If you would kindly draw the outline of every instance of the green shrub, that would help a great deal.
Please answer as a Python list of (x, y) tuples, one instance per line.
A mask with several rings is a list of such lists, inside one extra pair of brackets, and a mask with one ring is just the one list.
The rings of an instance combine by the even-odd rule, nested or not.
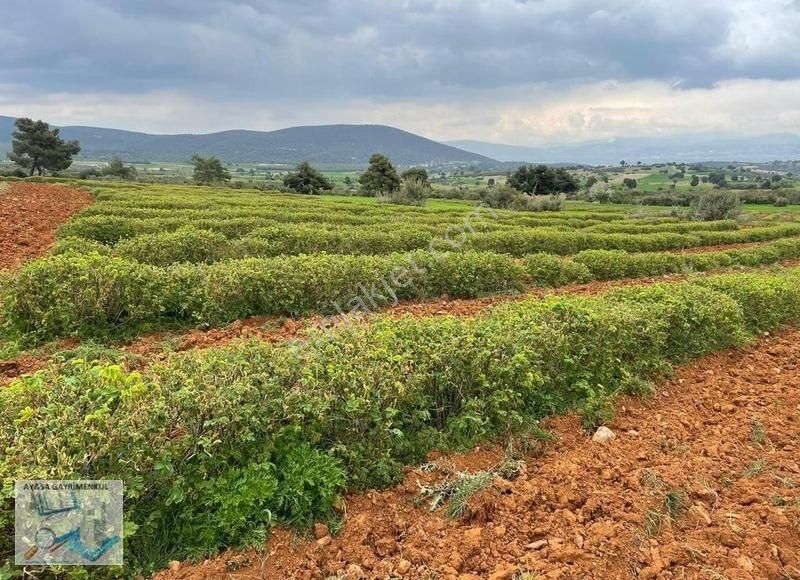
[(52, 255), (58, 255), (66, 253), (74, 253), (85, 254), (96, 253), (104, 255), (111, 255), (113, 250), (109, 247), (101, 243), (94, 240), (80, 237), (65, 237), (56, 241), (51, 250)]
[(607, 397), (691, 357), (738, 344), (754, 331), (800, 320), (799, 269), (784, 272), (710, 277), (699, 284), (683, 283), (628, 289), (598, 298), (562, 297), (505, 304), (473, 318), (378, 318), (311, 333), (304, 342), (254, 342), (174, 355), (140, 374), (78, 361), (18, 380), (0, 393), (0, 475), (4, 482), (0, 507), (0, 553), (11, 554), (14, 478), (114, 477), (124, 480), (127, 529), (139, 531), (126, 537), (126, 575), (145, 573), (171, 559), (203, 555), (221, 548), (262, 542), (272, 522), (310, 522), (326, 516), (342, 489), (385, 485), (400, 478), (402, 465), (421, 461), (432, 448), (458, 448), (526, 428), (546, 414), (584, 407), (600, 418)]
[(75, 333), (79, 328), (91, 331), (102, 331), (127, 319), (152, 318), (162, 313), (163, 278), (157, 270), (123, 259), (99, 254), (77, 254), (70, 252), (39, 260), (25, 266), (12, 279), (9, 285), (9, 297), (4, 306), (7, 318), (19, 332), (45, 337), (65, 336)]
[(703, 272), (715, 269), (727, 268), (734, 264), (733, 258), (724, 252), (706, 252), (704, 253), (691, 254), (686, 256), (687, 265), (697, 272)]
[(187, 226), (176, 231), (137, 237), (120, 242), (115, 248), (115, 254), (125, 258), (153, 265), (166, 266), (171, 264), (184, 262), (195, 263), (210, 263), (220, 259), (227, 246), (227, 239), (221, 233), (197, 229), (191, 226)]
[(107, 245), (114, 245), (120, 241), (134, 236), (137, 232), (134, 221), (124, 217), (99, 215), (82, 217), (68, 222), (59, 229), (59, 237), (76, 237), (89, 239)]
[(800, 316), (800, 280), (797, 276), (797, 268), (788, 271), (784, 276), (770, 276), (762, 274), (735, 274), (711, 277), (707, 279), (698, 280), (698, 284), (730, 296), (739, 304), (742, 310), (747, 331), (753, 333), (773, 330), (787, 321), (797, 321)]
[(530, 195), (522, 194), (515, 197), (509, 205), (510, 209), (518, 211), (538, 212), (549, 211), (560, 211), (564, 208), (565, 198), (564, 194), (556, 195)]
[(695, 219), (706, 221), (712, 221), (730, 219), (737, 217), (741, 211), (741, 202), (738, 196), (734, 193), (723, 191), (713, 191), (700, 194), (692, 201), (693, 215)]
[(399, 300), (441, 296), (475, 297), (482, 294), (520, 290), (524, 288), (525, 272), (510, 256), (476, 252), (440, 253), (419, 251), (409, 254), (390, 254), (382, 256), (340, 256), (323, 254), (225, 261), (209, 265), (180, 264), (162, 268), (110, 256), (68, 253), (39, 260), (26, 266), (10, 279), (2, 306), (3, 316), (17, 332), (41, 339), (77, 334), (86, 336), (124, 332), (142, 325), (169, 321), (200, 324), (220, 324), (257, 315), (298, 315), (316, 312), (336, 314), (341, 311), (372, 310)]
[(529, 283), (539, 286), (556, 287), (574, 283), (582, 283), (589, 282), (592, 278), (592, 274), (585, 265), (566, 258), (544, 253), (526, 255), (523, 263), (529, 279)]
[(688, 267), (687, 261), (683, 256), (667, 253), (652, 253), (630, 254), (621, 250), (585, 250), (574, 256), (573, 261), (586, 265), (594, 279), (605, 280), (618, 279), (628, 277), (660, 276), (665, 274), (685, 271)]
[(426, 198), (430, 196), (430, 184), (423, 180), (411, 177), (403, 179), (402, 186), (386, 195), (382, 196), (377, 196), (378, 203), (388, 203), (402, 205), (424, 206)]
[(680, 362), (692, 359), (708, 352), (743, 343), (746, 335), (740, 303), (723, 293), (709, 292), (705, 287), (688, 284), (670, 285), (658, 284), (645, 287), (620, 289), (610, 293), (607, 299), (611, 302), (619, 301), (624, 304), (637, 303), (644, 305), (650, 313), (668, 326), (669, 332), (664, 347), (669, 360)]

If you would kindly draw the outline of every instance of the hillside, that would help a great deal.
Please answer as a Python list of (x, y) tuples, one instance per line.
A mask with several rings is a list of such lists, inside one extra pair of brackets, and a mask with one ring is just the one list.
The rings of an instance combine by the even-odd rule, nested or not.
[[(383, 152), (399, 165), (472, 163), (495, 166), (494, 160), (450, 146), (395, 128), (379, 125), (325, 125), (294, 127), (270, 132), (235, 130), (206, 134), (159, 135), (105, 128), (74, 126), (62, 127), (62, 135), (67, 139), (77, 139), (82, 145), (82, 157), (92, 159), (107, 159), (117, 155), (128, 161), (186, 161), (194, 154), (215, 155), (226, 161), (240, 163), (280, 163), (292, 164), (305, 160), (320, 164), (351, 166), (365, 166), (372, 152)], [(10, 117), (0, 117), (0, 152), (8, 151), (14, 119)]]
[(623, 160), (630, 162), (642, 161), (646, 163), (674, 161), (679, 162), (721, 161), (726, 162), (742, 161), (755, 162), (800, 159), (800, 136), (789, 134), (777, 134), (749, 137), (727, 137), (700, 134), (674, 137), (621, 138), (554, 146), (527, 147), (468, 140), (446, 142), (450, 145), (506, 162), (552, 163), (616, 164)]

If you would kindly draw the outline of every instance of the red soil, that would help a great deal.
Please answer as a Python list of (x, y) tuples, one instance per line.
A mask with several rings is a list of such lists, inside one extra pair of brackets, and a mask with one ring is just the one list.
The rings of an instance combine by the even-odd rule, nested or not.
[(54, 234), (57, 228), (72, 215), (93, 202), (93, 197), (88, 192), (65, 186), (35, 183), (0, 184), (0, 270), (15, 268), (26, 261), (46, 253), (54, 241)]
[[(174, 563), (169, 570), (155, 575), (158, 580), (191, 580), (203, 578), (440, 578), (461, 580), (531, 578), (670, 578), (787, 579), (800, 577), (800, 330), (790, 330), (746, 348), (711, 355), (678, 370), (673, 378), (658, 385), (657, 394), (649, 398), (622, 397), (617, 403), (617, 417), (608, 425), (618, 437), (606, 445), (592, 442), (575, 416), (556, 417), (544, 423), (558, 438), (525, 458), (525, 466), (513, 481), (497, 477), (489, 487), (470, 498), (464, 517), (455, 520), (419, 501), (419, 484), (441, 483), (454, 469), (473, 472), (498, 465), (504, 452), (494, 445), (456, 457), (431, 456), (440, 469), (409, 471), (401, 485), (391, 489), (352, 495), (344, 500), (342, 532), (332, 539), (320, 525), (315, 531), (321, 540), (302, 538), (282, 529), (273, 534), (264, 551), (229, 552), (195, 565)], [(678, 501), (673, 517), (666, 516), (665, 499), (671, 490)]]

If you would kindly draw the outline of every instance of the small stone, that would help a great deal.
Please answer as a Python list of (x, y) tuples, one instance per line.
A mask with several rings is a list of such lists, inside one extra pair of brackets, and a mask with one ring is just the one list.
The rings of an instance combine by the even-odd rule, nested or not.
[(410, 569), (412, 565), (410, 561), (402, 559), (398, 564), (395, 569), (396, 573), (403, 575), (407, 573)]
[(170, 571), (174, 572), (178, 571), (181, 567), (181, 562), (176, 560), (172, 560), (174, 561), (170, 561), (168, 566)]
[(345, 572), (346, 578), (349, 580), (359, 580), (365, 577), (364, 571), (361, 567), (356, 564), (351, 564), (346, 567)]
[(488, 576), (489, 580), (511, 580), (516, 572), (516, 567), (506, 564), (499, 567)]
[(382, 538), (376, 541), (375, 547), (376, 553), (382, 558), (393, 555), (397, 552), (398, 548), (397, 542), (391, 538)]
[(754, 565), (752, 561), (748, 557), (744, 556), (740, 556), (736, 561), (739, 568), (747, 572), (752, 572), (754, 569)]
[(317, 540), (317, 544), (320, 546), (327, 546), (331, 544), (332, 540), (331, 536), (325, 536)]
[(712, 521), (710, 516), (705, 508), (700, 504), (695, 504), (688, 510), (687, 517), (696, 524), (708, 526), (711, 525)]
[(602, 444), (606, 444), (610, 442), (616, 438), (616, 434), (610, 429), (604, 426), (600, 426), (594, 434), (592, 438), (593, 442)]
[(719, 542), (724, 546), (730, 548), (736, 548), (741, 546), (743, 542), (742, 538), (732, 531), (726, 530), (722, 530), (719, 535)]
[(532, 550), (539, 550), (543, 548), (548, 545), (548, 541), (546, 540), (540, 540), (536, 541), (526, 545), (526, 547)]

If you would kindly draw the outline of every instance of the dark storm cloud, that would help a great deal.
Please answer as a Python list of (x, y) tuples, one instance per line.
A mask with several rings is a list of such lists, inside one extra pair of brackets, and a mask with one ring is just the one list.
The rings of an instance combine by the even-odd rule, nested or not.
[[(340, 97), (396, 98), (449, 95), (465, 89), (508, 88), (535, 83), (583, 83), (609, 79), (626, 80), (657, 79), (689, 86), (704, 86), (731, 77), (797, 78), (800, 58), (793, 48), (793, 33), (781, 38), (782, 21), (800, 11), (796, 2), (780, 2), (782, 13), (775, 13), (775, 24), (741, 22), (759, 10), (749, 2), (685, 1), (492, 0), (483, 2), (450, 0), (226, 0), (3, 0), (5, 16), (0, 22), (0, 83), (26, 86), (34, 90), (52, 92), (181, 90), (211, 98), (276, 98), (299, 97), (319, 101)], [(775, 37), (766, 42), (759, 34)]]

